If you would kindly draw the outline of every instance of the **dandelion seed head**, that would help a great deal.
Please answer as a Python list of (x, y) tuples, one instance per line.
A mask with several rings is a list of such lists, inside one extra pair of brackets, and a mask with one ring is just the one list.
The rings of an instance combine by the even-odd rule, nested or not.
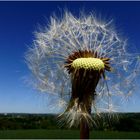
[[(92, 118), (86, 109), (83, 109), (82, 102), (88, 102), (84, 100), (85, 96), (83, 92), (82, 88), (86, 89), (91, 95), (88, 100), (92, 104), (93, 108), (93, 112), (99, 114), (101, 107), (103, 111), (114, 111), (113, 104), (116, 98), (122, 98), (133, 91), (134, 93), (134, 88), (131, 88), (134, 84), (136, 77), (139, 72), (139, 56), (134, 55), (127, 52), (127, 44), (126, 40), (122, 39), (110, 26), (111, 22), (106, 23), (98, 21), (92, 14), (87, 16), (82, 15), (79, 18), (75, 16), (68, 12), (66, 12), (62, 19), (51, 17), (50, 23), (44, 30), (35, 33), (35, 39), (33, 43), (33, 47), (29, 49), (26, 55), (26, 61), (30, 70), (31, 70), (34, 77), (34, 83), (39, 90), (47, 93), (53, 96), (55, 94), (61, 101), (63, 100), (65, 101), (60, 103), (66, 103), (67, 101), (68, 106), (66, 110), (62, 113), (66, 122), (70, 126), (79, 124), (78, 122), (82, 116), (88, 122), (93, 122)], [(76, 88), (72, 86), (72, 82), (76, 82), (78, 87), (78, 82), (76, 81), (77, 75), (81, 75), (81, 78), (77, 80), (79, 81), (87, 80), (89, 82), (85, 82), (85, 86), (79, 89), (80, 95), (84, 95), (81, 100), (79, 97), (77, 101), (77, 94), (72, 96), (72, 89)], [(89, 70), (98, 70), (98, 74), (92, 71)], [(93, 82), (93, 79), (98, 79), (97, 82)], [(96, 86), (97, 86), (94, 90), (91, 88)], [(84, 67), (84, 71), (80, 70)], [(84, 77), (84, 75), (90, 75), (88, 76)], [(73, 97), (73, 101), (71, 100)]]

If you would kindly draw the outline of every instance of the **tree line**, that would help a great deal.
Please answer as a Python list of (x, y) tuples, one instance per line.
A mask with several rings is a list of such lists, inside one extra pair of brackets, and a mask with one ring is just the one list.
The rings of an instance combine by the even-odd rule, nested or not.
[[(51, 114), (5, 114), (0, 114), (0, 130), (4, 130), (23, 129), (67, 129), (67, 127), (59, 125), (59, 121), (58, 120), (57, 115)], [(96, 123), (94, 124), (93, 122), (93, 129), (97, 130), (101, 130), (108, 131), (106, 130), (121, 131), (140, 131), (140, 113), (123, 113), (111, 114), (103, 113), (99, 116), (95, 116), (97, 115), (93, 114), (93, 117)], [(72, 128), (70, 129), (74, 129), (76, 128)]]

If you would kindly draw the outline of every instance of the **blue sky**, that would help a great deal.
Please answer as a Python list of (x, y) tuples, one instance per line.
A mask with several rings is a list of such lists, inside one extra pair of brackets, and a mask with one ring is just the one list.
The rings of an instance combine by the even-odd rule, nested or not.
[[(24, 78), (30, 73), (25, 63), (24, 54), (32, 43), (34, 37), (33, 32), (38, 29), (39, 25), (45, 25), (50, 16), (55, 12), (58, 17), (66, 9), (70, 11), (75, 15), (78, 15), (80, 10), (84, 10), (87, 14), (88, 13), (93, 11), (96, 12), (97, 17), (102, 18), (106, 20), (114, 19), (114, 22), (116, 29), (121, 35), (126, 37), (129, 41), (130, 50), (133, 51), (134, 47), (140, 54), (140, 41), (139, 37), (140, 29), (140, 2), (0, 2), (0, 112), (11, 112), (34, 113), (44, 113), (51, 112), (51, 110), (48, 106), (52, 99), (51, 100), (44, 94), (39, 93), (35, 90), (30, 87), (24, 82)], [(123, 106), (123, 111), (135, 112), (140, 112), (140, 101), (139, 91), (135, 91), (137, 92), (130, 101)]]

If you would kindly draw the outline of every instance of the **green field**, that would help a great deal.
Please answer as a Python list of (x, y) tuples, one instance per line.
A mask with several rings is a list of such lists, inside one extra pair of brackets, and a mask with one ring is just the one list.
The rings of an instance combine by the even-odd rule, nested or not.
[[(3, 139), (5, 138), (10, 139), (14, 138), (21, 139), (69, 139), (74, 139), (79, 138), (79, 131), (77, 130), (2, 130), (4, 131), (0, 131), (0, 138)], [(140, 139), (140, 132), (121, 132), (105, 131), (107, 132), (99, 131), (91, 131), (90, 136), (90, 138), (95, 139), (111, 138), (114, 139)]]

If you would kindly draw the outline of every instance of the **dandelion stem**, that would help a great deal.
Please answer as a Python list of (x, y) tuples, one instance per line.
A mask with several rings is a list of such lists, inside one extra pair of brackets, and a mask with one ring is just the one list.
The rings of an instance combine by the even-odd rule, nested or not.
[(88, 122), (86, 122), (83, 120), (81, 120), (80, 127), (80, 139), (89, 139), (89, 127), (87, 123)]

